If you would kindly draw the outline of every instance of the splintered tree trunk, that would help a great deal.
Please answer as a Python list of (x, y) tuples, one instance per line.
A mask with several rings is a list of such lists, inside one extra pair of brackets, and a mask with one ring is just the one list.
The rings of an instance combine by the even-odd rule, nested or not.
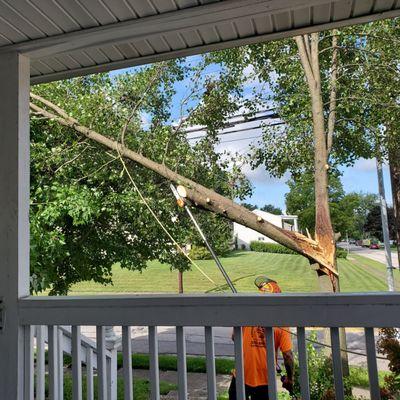
[[(337, 55), (337, 39), (335, 34), (332, 41), (333, 52), (331, 74), (331, 86), (328, 124), (325, 128), (324, 109), (321, 86), (321, 78), (319, 60), (319, 33), (295, 37), (299, 52), (300, 58), (305, 74), (311, 99), (314, 140), (314, 169), (315, 207), (316, 211), (315, 218), (315, 239), (323, 250), (324, 256), (337, 271), (335, 238), (330, 216), (329, 201), (329, 184), (328, 180), (329, 160), (329, 153), (332, 147), (333, 136), (335, 123), (336, 101)], [(319, 268), (315, 268), (318, 275), (319, 284), (321, 292), (336, 292), (340, 290), (338, 276), (330, 272), (323, 274)], [(345, 330), (340, 328), (340, 340), (341, 348), (346, 351), (341, 352), (344, 377), (349, 375), (349, 370)], [(330, 330), (325, 329), (325, 344), (330, 345)]]
[(390, 147), (389, 152), (389, 163), (391, 183), (393, 202), (393, 206), (395, 222), (395, 228), (397, 247), (397, 254), (399, 265), (400, 267), (400, 142), (393, 141), (393, 146)]

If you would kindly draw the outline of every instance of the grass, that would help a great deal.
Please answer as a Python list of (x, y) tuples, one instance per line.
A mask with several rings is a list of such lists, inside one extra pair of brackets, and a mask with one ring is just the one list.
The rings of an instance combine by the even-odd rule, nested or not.
[[(148, 380), (142, 379), (135, 379), (133, 387), (134, 389), (134, 396), (135, 400), (148, 400), (150, 397), (150, 384)], [(64, 400), (72, 400), (72, 379), (71, 375), (67, 374), (64, 377)], [(169, 382), (160, 381), (160, 395), (166, 395), (171, 391), (177, 389), (177, 385), (168, 383)], [(117, 400), (124, 400), (124, 393), (123, 378), (117, 377)], [(83, 376), (82, 383), (82, 391), (83, 393), (82, 398), (86, 398), (87, 393), (86, 390), (86, 380)], [(98, 398), (97, 389), (97, 375), (94, 378), (94, 398), (97, 399)], [(48, 380), (46, 376), (46, 399), (48, 395)]]
[[(369, 380), (368, 373), (367, 369), (357, 366), (350, 366), (350, 374), (349, 381), (351, 385), (351, 386), (355, 386), (363, 388), (368, 388), (369, 386)], [(384, 385), (384, 380), (385, 376), (389, 375), (390, 373), (386, 371), (378, 371), (378, 375), (380, 387)]]
[[(206, 373), (206, 357), (200, 357), (187, 356), (186, 360), (187, 366), (187, 372), (202, 373)], [(159, 354), (159, 371), (177, 371), (177, 357), (173, 355), (163, 355)], [(230, 374), (234, 367), (234, 360), (227, 358), (215, 358), (216, 374)], [(134, 354), (132, 357), (132, 369), (149, 369), (149, 355), (145, 354)], [(122, 368), (122, 354), (118, 352), (118, 368)]]
[[(311, 270), (308, 262), (304, 257), (296, 255), (276, 254), (240, 251), (231, 253), (229, 256), (221, 258), (222, 263), (236, 286), (239, 292), (254, 292), (253, 279), (258, 275), (265, 274), (278, 281), (284, 292), (318, 292), (318, 284), (315, 272)], [(113, 268), (113, 285), (106, 286), (92, 282), (84, 282), (74, 285), (70, 291), (71, 295), (95, 294), (134, 293), (177, 292), (178, 282), (177, 271), (171, 271), (170, 266), (154, 261), (149, 263), (147, 269), (142, 272), (122, 269), (117, 264)], [(338, 259), (339, 272), (341, 276), (341, 291), (348, 292), (386, 291), (386, 270), (384, 265), (376, 261), (357, 255), (350, 254), (350, 259)], [(184, 291), (194, 293), (215, 292), (227, 289), (223, 278), (212, 260), (198, 260), (198, 264), (214, 281), (216, 285), (212, 284), (194, 268), (190, 271), (184, 273)], [(396, 284), (400, 284), (399, 274), (395, 273)]]

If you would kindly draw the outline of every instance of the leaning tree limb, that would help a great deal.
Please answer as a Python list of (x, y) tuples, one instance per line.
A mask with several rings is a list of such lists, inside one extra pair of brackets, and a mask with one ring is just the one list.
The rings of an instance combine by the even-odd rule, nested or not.
[(320, 246), (318, 242), (299, 233), (285, 230), (272, 224), (258, 216), (244, 207), (237, 204), (231, 200), (173, 171), (164, 165), (153, 161), (131, 150), (122, 144), (80, 124), (76, 119), (68, 115), (64, 110), (47, 100), (35, 94), (31, 94), (31, 98), (41, 103), (51, 110), (41, 107), (34, 103), (30, 103), (31, 110), (37, 115), (56, 121), (62, 125), (73, 129), (80, 134), (118, 153), (125, 158), (129, 159), (151, 170), (169, 180), (185, 187), (188, 199), (197, 206), (220, 215), (234, 222), (241, 224), (262, 234), (308, 258), (313, 265), (317, 264), (320, 271), (332, 277), (339, 276), (334, 266), (325, 253), (324, 248)]

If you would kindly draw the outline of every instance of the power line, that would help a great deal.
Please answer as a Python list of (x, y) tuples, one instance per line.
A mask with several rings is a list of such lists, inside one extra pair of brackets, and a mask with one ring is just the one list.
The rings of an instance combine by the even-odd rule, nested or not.
[[(232, 134), (240, 132), (249, 131), (263, 128), (259, 125), (260, 126), (244, 128), (234, 130), (230, 130), (225, 132), (218, 133), (217, 136), (223, 136), (228, 134)], [(206, 137), (206, 134), (202, 135), (188, 138), (188, 140), (192, 140), (199, 139)], [(282, 122), (275, 122), (277, 123), (268, 124), (269, 127), (284, 125), (286, 123)]]

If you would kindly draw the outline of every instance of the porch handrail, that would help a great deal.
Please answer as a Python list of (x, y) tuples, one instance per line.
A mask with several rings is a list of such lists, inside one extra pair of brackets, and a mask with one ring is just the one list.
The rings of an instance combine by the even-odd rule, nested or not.
[(20, 322), (24, 325), (64, 325), (131, 326), (135, 325), (152, 326), (241, 326), (249, 325), (325, 327), (394, 327), (400, 325), (400, 293), (304, 294), (289, 294), (259, 295), (255, 294), (191, 295), (130, 295), (71, 297), (26, 297), (19, 301)]

